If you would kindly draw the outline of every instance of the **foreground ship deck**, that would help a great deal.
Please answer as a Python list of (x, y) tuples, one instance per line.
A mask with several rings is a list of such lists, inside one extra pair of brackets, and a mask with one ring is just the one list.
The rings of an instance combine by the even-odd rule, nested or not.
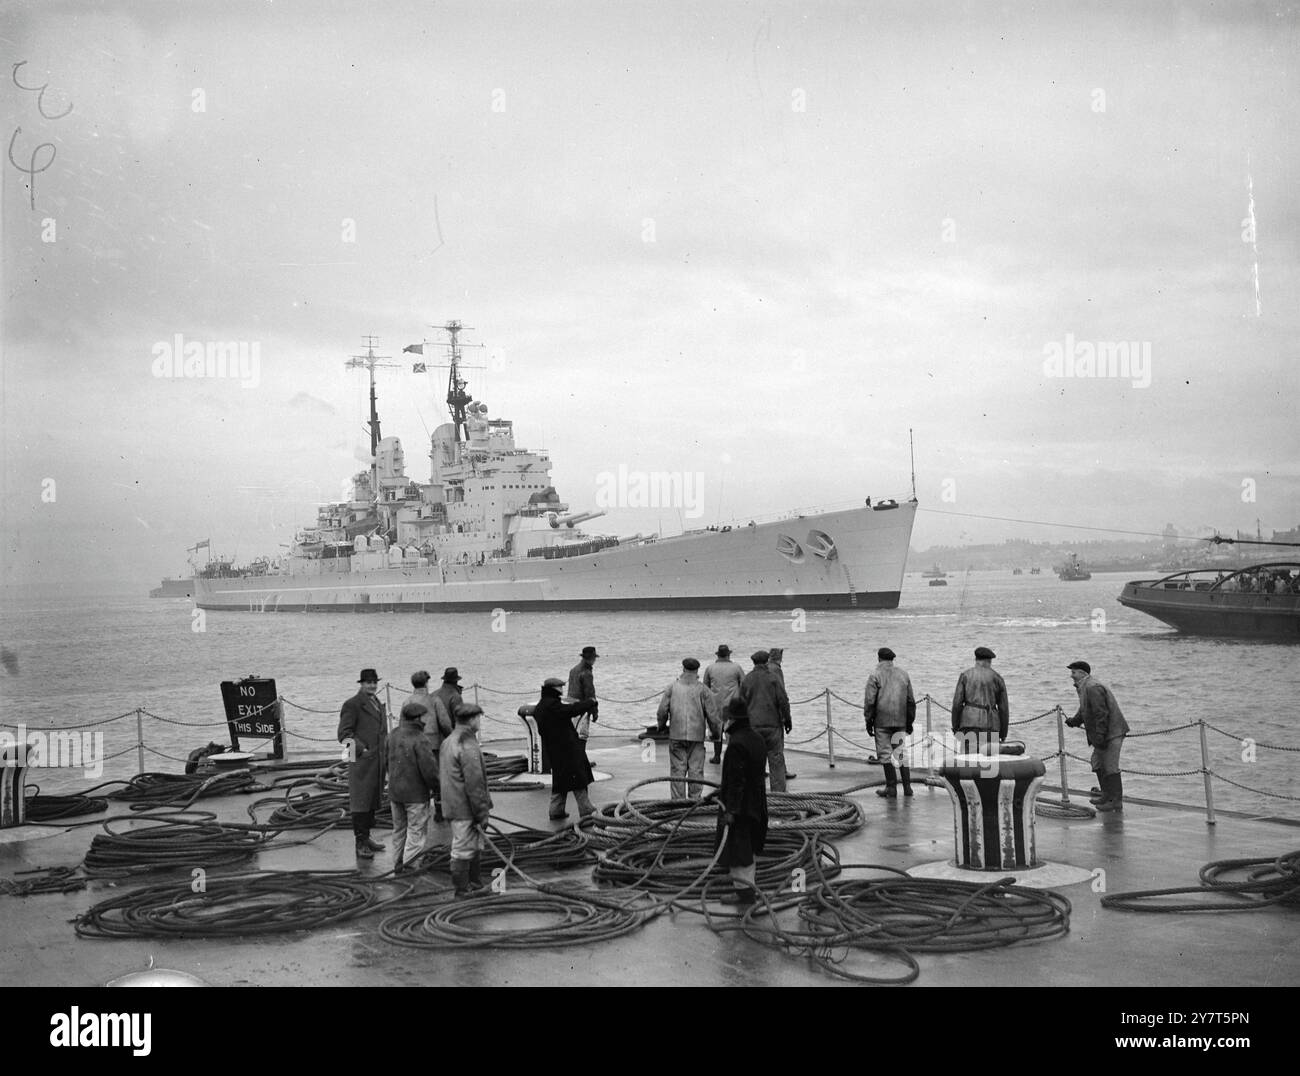
[[(697, 914), (665, 915), (621, 939), (562, 950), (434, 952), (395, 947), (378, 937), (383, 911), (317, 931), (234, 939), (86, 941), (75, 937), (69, 919), (125, 887), (188, 877), (188, 873), (93, 884), (83, 892), (22, 898), (2, 896), (11, 965), (23, 967), (25, 985), (92, 986), (154, 964), (194, 975), (212, 985), (533, 986), (851, 986), (798, 959), (735, 934), (714, 934)], [(919, 985), (1052, 987), (1283, 986), (1300, 984), (1300, 941), (1295, 908), (1273, 907), (1242, 914), (1138, 914), (1102, 908), (1096, 886), (1103, 876), (1107, 892), (1196, 884), (1197, 868), (1211, 860), (1279, 855), (1296, 848), (1300, 828), (1283, 820), (1224, 815), (1212, 828), (1195, 809), (1127, 798), (1123, 815), (1102, 820), (1037, 820), (1039, 858), (1052, 865), (1068, 864), (1090, 875), (1081, 883), (1051, 886), (1074, 904), (1067, 937), (984, 952), (921, 956)], [(851, 836), (835, 839), (845, 864), (871, 863), (907, 869), (952, 858), (954, 814), (943, 789), (918, 786), (913, 800), (882, 801), (869, 789), (856, 794), (868, 823)], [(0, 833), (0, 875), (80, 860), (97, 825), (63, 831), (30, 827)], [(597, 805), (617, 801), (633, 784), (666, 772), (666, 752), (660, 752), (658, 765), (643, 760), (638, 745), (593, 749), (595, 767), (614, 776), (591, 789)], [(281, 869), (349, 869), (355, 864), (350, 833), (333, 830), (312, 843), (261, 856), (256, 867)], [(843, 762), (832, 771), (821, 758), (789, 753), (798, 777), (790, 790), (806, 793), (846, 788), (880, 778), (877, 768)], [(497, 814), (516, 822), (547, 829), (545, 791), (495, 794)], [(234, 796), (202, 803), (225, 820), (246, 821), (247, 796)], [(367, 870), (378, 875), (391, 869), (391, 856), (381, 852)], [(584, 870), (542, 874), (545, 879), (581, 880)], [(523, 753), (523, 744), (499, 743), (492, 750)], [(661, 785), (633, 793), (653, 797), (667, 793)], [(892, 975), (897, 968), (881, 963), (879, 974)], [(1019, 876), (1032, 885), (1032, 870)]]

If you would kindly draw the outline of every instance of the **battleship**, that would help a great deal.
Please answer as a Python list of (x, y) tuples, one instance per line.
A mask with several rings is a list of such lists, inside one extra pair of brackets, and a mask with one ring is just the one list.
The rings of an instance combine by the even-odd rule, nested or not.
[(865, 498), (842, 510), (791, 512), (779, 520), (708, 526), (671, 537), (636, 535), (627, 538), (586, 532), (580, 527), (604, 512), (570, 510), (551, 483), (549, 456), (516, 446), (512, 420), (490, 416), (487, 404), (472, 399), (462, 368), (461, 322), (442, 325), (448, 339), (410, 347), (422, 357), (432, 345), (447, 349), (449, 421), (430, 434), (430, 478), (425, 484), (408, 478), (401, 440), (381, 433), (376, 394), (374, 340), (347, 365), (369, 370), (371, 467), (353, 476), (349, 501), (319, 506), (316, 523), (299, 531), (287, 553), (239, 567), (220, 559), (196, 571), (194, 601), (200, 609), (264, 612), (415, 612), (565, 609), (896, 609), (917, 505), (914, 476), (910, 500)]

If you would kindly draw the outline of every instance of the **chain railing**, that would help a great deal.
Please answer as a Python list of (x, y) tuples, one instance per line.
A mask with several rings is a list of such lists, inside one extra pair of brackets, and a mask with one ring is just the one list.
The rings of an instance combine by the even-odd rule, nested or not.
[[(1252, 751), (1300, 752), (1300, 747), (1272, 744), (1229, 731), (1200, 718), (1169, 727), (1128, 733), (1126, 738), (1133, 740), (1198, 730), (1201, 765), (1195, 769), (1159, 770), (1125, 767), (1122, 772), (1144, 777), (1166, 779), (1201, 776), (1203, 780), (1207, 824), (1215, 824), (1213, 780), (1255, 795), (1297, 803), (1300, 796), (1248, 786), (1211, 768), (1207, 729)], [(104, 762), (136, 750), (139, 773), (145, 773), (145, 752), (182, 763), (189, 760), (151, 747), (145, 742), (144, 719), (182, 728), (215, 728), (229, 725), (225, 720), (189, 721), (158, 714), (142, 706), (112, 717), (57, 726), (0, 724), (0, 730), (15, 729), (24, 734), (55, 734), (99, 727), (135, 717), (136, 742), (99, 759)], [(812, 745), (823, 743), (829, 767), (835, 768), (837, 743), (867, 754), (865, 759), (845, 755), (846, 760), (879, 762), (874, 742), (862, 742), (835, 726), (834, 701), (861, 712), (862, 706), (827, 687), (811, 696), (791, 701), (792, 709), (824, 703), (824, 715), (813, 734), (798, 738), (786, 737), (785, 744), (791, 748), (812, 750)], [(934, 709), (950, 715), (952, 710), (928, 693), (917, 700), (918, 717), (924, 713), (924, 732), (910, 733), (897, 750), (912, 767), (935, 779), (936, 770), (958, 755), (955, 736), (944, 729), (940, 736), (934, 730)], [(1091, 759), (1065, 749), (1065, 711), (1060, 705), (1008, 724), (1018, 728), (1056, 716), (1058, 750), (1038, 757), (1045, 763), (1059, 761), (1063, 802), (1069, 804), (1068, 759), (1090, 767)], [(281, 704), (305, 714), (336, 716), (338, 709), (311, 707), (282, 695), (244, 716), (245, 721)], [(334, 736), (319, 736), (289, 728), (281, 708), (281, 735), (309, 744), (338, 745)], [(480, 705), (480, 691), (502, 698), (532, 698), (535, 691), (511, 691), (476, 683), (468, 686), (475, 703)], [(517, 716), (501, 717), (484, 712), (483, 722), (509, 729), (514, 735), (500, 739), (520, 739)], [(639, 706), (661, 697), (661, 691), (635, 698), (600, 697), (598, 701), (614, 706)], [(603, 731), (642, 734), (649, 724), (626, 726), (601, 719), (597, 726)], [(396, 723), (391, 702), (394, 688), (405, 695), (405, 688), (385, 683), (390, 728)], [(0, 744), (14, 745), (17, 738), (7, 733)]]

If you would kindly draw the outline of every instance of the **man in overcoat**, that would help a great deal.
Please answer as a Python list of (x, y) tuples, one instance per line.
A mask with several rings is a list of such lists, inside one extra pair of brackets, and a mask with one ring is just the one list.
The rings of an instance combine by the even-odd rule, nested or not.
[(999, 755), (1001, 742), (1006, 739), (1009, 729), (1009, 703), (1004, 679), (990, 665), (996, 655), (991, 649), (982, 646), (974, 649), (975, 665), (960, 674), (954, 695), (951, 713), (952, 731), (958, 735), (959, 751), (965, 754)]
[(779, 678), (768, 668), (769, 653), (761, 649), (750, 656), (754, 666), (742, 682), (738, 695), (743, 700), (752, 730), (762, 739), (766, 746), (772, 792), (785, 792), (788, 777), (784, 752), (784, 734), (792, 730), (791, 711), (787, 694)]
[(561, 820), (568, 817), (565, 809), (568, 793), (573, 792), (581, 817), (585, 818), (595, 812), (587, 791), (594, 778), (584, 747), (572, 720), (575, 716), (591, 711), (595, 705), (595, 699), (566, 705), (560, 697), (566, 683), (558, 678), (548, 678), (543, 685), (540, 698), (533, 715), (551, 766), (552, 790), (549, 806), (549, 817), (553, 820)]
[(579, 662), (570, 670), (567, 688), (568, 697), (577, 702), (592, 702), (590, 709), (582, 711), (578, 719), (575, 723), (578, 735), (584, 746), (588, 738), (590, 724), (598, 720), (598, 705), (594, 683), (594, 664), (599, 656), (594, 646), (587, 646), (582, 649)]
[(1097, 775), (1103, 798), (1094, 806), (1101, 812), (1119, 811), (1123, 810), (1123, 788), (1119, 760), (1123, 739), (1131, 730), (1110, 688), (1092, 675), (1090, 665), (1085, 661), (1075, 661), (1068, 666), (1079, 697), (1079, 710), (1065, 723), (1072, 727), (1084, 727), (1088, 744), (1093, 748), (1091, 767)]
[(357, 858), (373, 859), (375, 851), (384, 851), (384, 846), (370, 838), (376, 811), (380, 808), (386, 773), (388, 722), (384, 705), (377, 697), (378, 677), (375, 669), (368, 668), (361, 671), (359, 692), (341, 706), (337, 738), (348, 750), (349, 809), (352, 815)]
[(720, 725), (715, 696), (698, 678), (699, 661), (691, 656), (682, 661), (682, 674), (663, 691), (657, 712), (657, 722), (661, 731), (670, 731), (670, 759), (671, 793), (673, 799), (698, 799), (702, 786), (705, 753), (704, 744), (706, 735)]
[(743, 697), (733, 696), (728, 705), (728, 748), (722, 762), (721, 785), (717, 797), (721, 811), (718, 821), (716, 842), (722, 841), (724, 829), (727, 837), (718, 863), (729, 868), (735, 893), (724, 901), (744, 906), (754, 904), (757, 892), (755, 855), (764, 850), (768, 824), (768, 816), (764, 776), (768, 752), (765, 742), (751, 726)]

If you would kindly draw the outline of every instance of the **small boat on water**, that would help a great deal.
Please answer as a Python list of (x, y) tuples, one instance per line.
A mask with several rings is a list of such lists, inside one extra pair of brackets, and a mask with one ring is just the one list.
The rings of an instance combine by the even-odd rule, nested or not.
[(1030, 575), (1041, 575), (1041, 567), (1032, 567), (1030, 571)]
[(1012, 575), (1023, 575), (1023, 569), (1018, 567), (1013, 570)]
[(921, 573), (923, 578), (934, 579), (945, 579), (948, 575), (937, 563), (930, 568), (925, 570)]
[(948, 584), (946, 578), (931, 578), (928, 583), (929, 586), (934, 587), (947, 586)]
[(1188, 634), (1300, 641), (1300, 561), (1283, 561), (1252, 565), (1232, 571), (1216, 568), (1183, 570), (1159, 579), (1127, 582), (1117, 600), (1123, 605), (1142, 611)]
[(1075, 553), (1070, 553), (1066, 561), (1058, 571), (1058, 578), (1064, 581), (1079, 581), (1091, 579), (1091, 573)]

